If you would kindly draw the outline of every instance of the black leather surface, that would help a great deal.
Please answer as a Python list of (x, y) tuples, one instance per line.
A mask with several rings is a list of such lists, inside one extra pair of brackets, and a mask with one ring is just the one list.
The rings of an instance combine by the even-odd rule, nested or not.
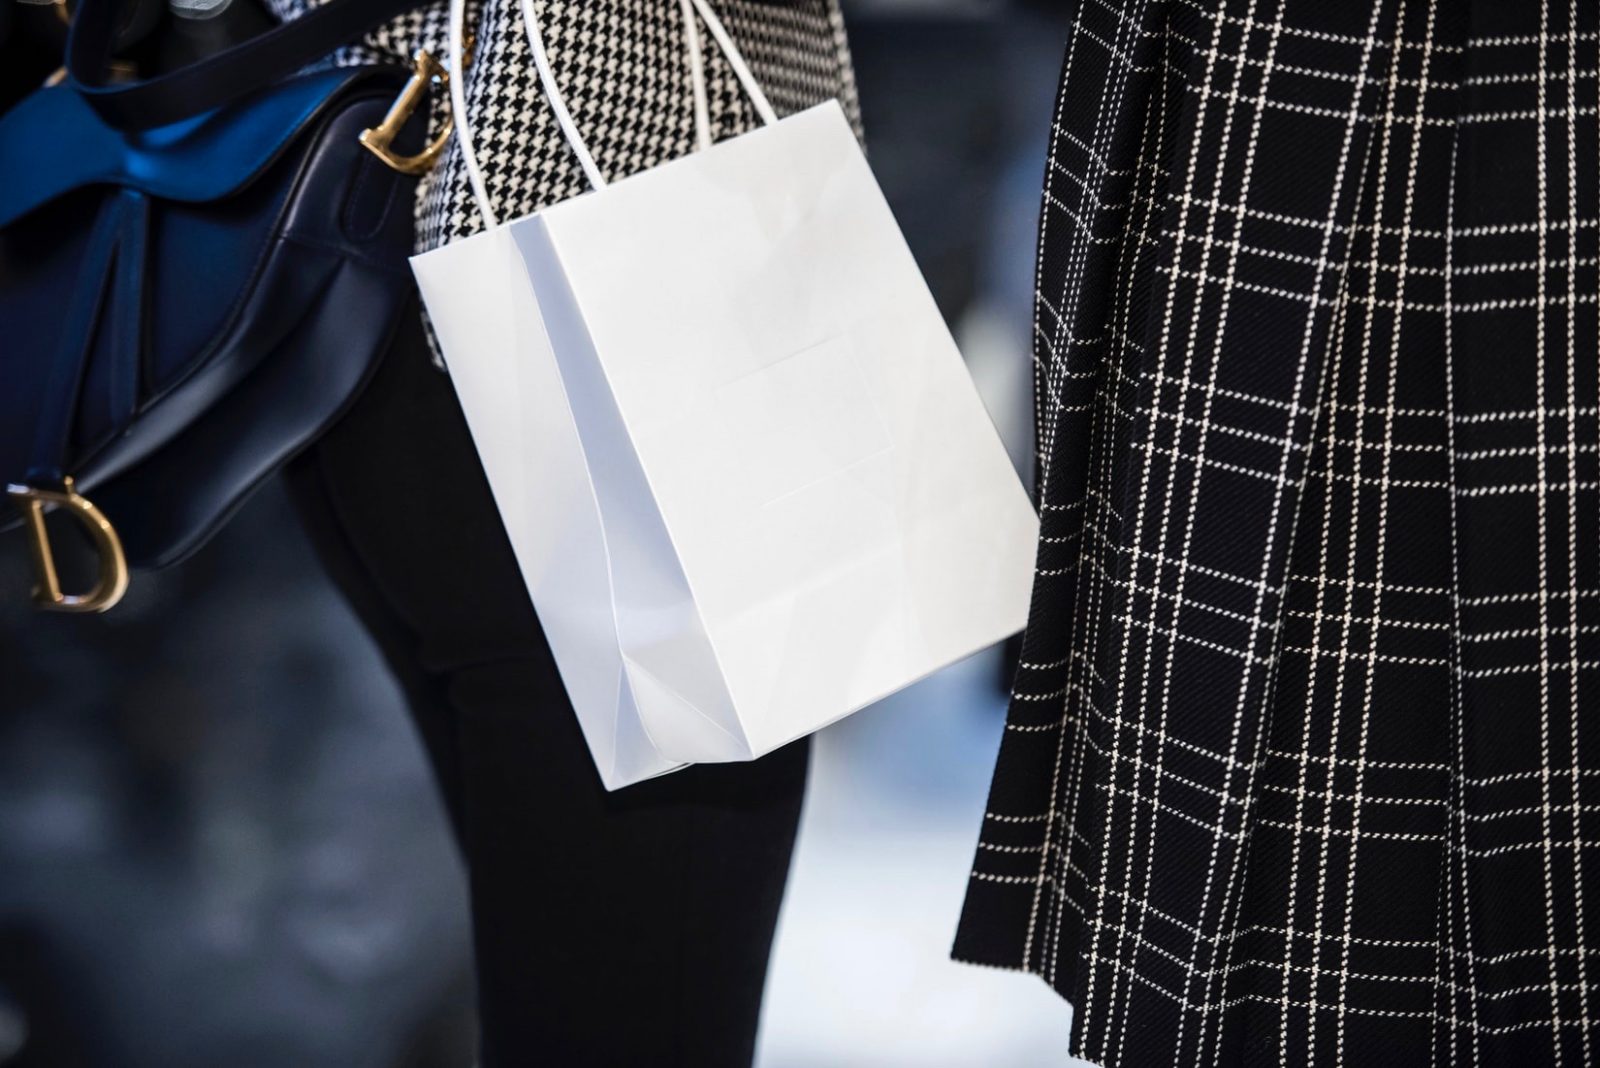
[(110, 64), (122, 15), (136, 0), (78, 0), (67, 48), (67, 65), (70, 83), (109, 126), (126, 130), (143, 130), (170, 125), (251, 95), (257, 87), (276, 83), (385, 22), (420, 5), (424, 0), (328, 0), (261, 34), (184, 67), (144, 80), (112, 80)]
[[(0, 161), (39, 148), (43, 117), (54, 116), (85, 136), (53, 142), (74, 159), (30, 185), (0, 187), (0, 212), (14, 218), (0, 236), (0, 480), (48, 482), (67, 474), (112, 519), (135, 566), (166, 564), (194, 549), (258, 481), (306, 444), (348, 404), (380, 354), (412, 289), (408, 269), (415, 181), (385, 167), (356, 142), (360, 129), (378, 124), (405, 77), (399, 70), (358, 68), (305, 75), (209, 117), (132, 137), (111, 130), (83, 105), (39, 104), (43, 91), (17, 109), (35, 109), (22, 125), (0, 122)], [(401, 143), (421, 143), (420, 115)]]

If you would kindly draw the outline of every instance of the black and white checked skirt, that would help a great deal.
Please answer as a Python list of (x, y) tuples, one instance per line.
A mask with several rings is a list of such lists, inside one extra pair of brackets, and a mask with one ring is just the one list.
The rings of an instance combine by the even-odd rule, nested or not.
[(1201, 1065), (1600, 1065), (1600, 324), (1597, 320), (1600, 12), (1591, 0), (1085, 0), (1068, 44), (1044, 195), (1036, 321), (1041, 541), (1031, 622), (955, 950), (957, 958), (1038, 973), (1075, 1006), (1072, 1051), (1096, 1063), (1140, 1068)]

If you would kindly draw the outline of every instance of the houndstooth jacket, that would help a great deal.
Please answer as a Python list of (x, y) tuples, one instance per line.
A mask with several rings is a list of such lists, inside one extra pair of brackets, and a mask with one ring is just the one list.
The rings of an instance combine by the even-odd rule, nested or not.
[[(614, 179), (691, 152), (695, 133), (688, 56), (680, 6), (667, 0), (534, 0), (555, 75), (602, 171)], [(518, 0), (480, 0), (467, 10), (477, 42), (463, 89), (489, 198), (501, 219), (514, 219), (585, 191), (588, 185), (543, 96), (528, 46)], [(718, 0), (715, 6), (779, 114), (787, 114), (836, 96), (859, 128), (859, 111), (849, 53), (837, 0)], [(484, 228), (472, 195), (458, 142), (452, 142), (439, 164), (420, 184), (417, 200), (417, 249), (422, 252)], [(387, 62), (405, 64), (418, 47), (442, 59), (447, 53), (447, 7), (441, 1), (402, 16), (334, 58), (340, 64)], [(742, 132), (760, 121), (718, 49), (704, 49), (714, 139)], [(282, 19), (294, 18), (321, 0), (268, 0), (272, 10)], [(443, 93), (433, 100), (435, 126), (448, 110)]]

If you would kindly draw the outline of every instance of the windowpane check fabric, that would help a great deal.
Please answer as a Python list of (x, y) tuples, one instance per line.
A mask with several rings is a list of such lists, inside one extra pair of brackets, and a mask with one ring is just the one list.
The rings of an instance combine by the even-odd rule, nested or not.
[(1572, 1065), (1600, 1063), (1600, 330), (1597, 314), (1600, 12), (1593, 0), (1083, 0), (1067, 49), (1044, 192), (1036, 321), (1041, 540), (1032, 617), (954, 954), (960, 959), (1037, 972), (1075, 1006), (1072, 1052), (1103, 1065)]

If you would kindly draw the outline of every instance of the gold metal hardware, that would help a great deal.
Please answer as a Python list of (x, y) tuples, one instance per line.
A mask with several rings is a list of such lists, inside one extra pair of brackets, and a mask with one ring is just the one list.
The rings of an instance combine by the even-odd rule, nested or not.
[[(110, 522), (98, 508), (75, 491), (72, 480), (68, 477), (60, 491), (13, 484), (7, 487), (7, 494), (22, 512), (27, 525), (29, 542), (37, 579), (33, 594), (36, 605), (43, 610), (66, 612), (103, 612), (117, 604), (126, 592), (130, 576), (120, 539)], [(99, 576), (95, 586), (84, 594), (64, 594), (61, 590), (44, 518), (46, 513), (56, 508), (64, 508), (82, 524), (97, 549), (99, 561)]]
[(428, 52), (419, 49), (414, 56), (414, 71), (379, 126), (363, 130), (359, 136), (359, 142), (391, 168), (403, 174), (420, 175), (430, 170), (442, 154), (453, 131), (453, 117), (447, 115), (442, 130), (432, 143), (419, 154), (408, 156), (396, 154), (391, 147), (393, 140), (413, 113), (431, 85), (436, 85), (442, 90), (447, 89), (449, 74)]
[[(111, 60), (107, 66), (107, 71), (112, 81), (124, 81), (131, 80), (136, 76), (137, 68), (132, 62), (121, 60)], [(63, 25), (71, 27), (73, 14), (67, 0), (48, 0)], [(64, 64), (51, 73), (42, 84), (43, 87), (53, 87), (65, 81), (68, 75), (68, 69)]]
[[(107, 65), (108, 80), (112, 82), (123, 82), (131, 80), (137, 75), (137, 69), (134, 63), (121, 60), (112, 60)], [(47, 88), (57, 86), (66, 80), (68, 76), (68, 69), (65, 65), (54, 70), (43, 82), (42, 86)]]
[[(54, 0), (51, 5), (62, 24), (71, 27), (72, 15), (65, 0)], [(52, 87), (64, 81), (68, 73), (67, 66), (63, 65), (46, 78), (43, 84), (44, 87)]]

